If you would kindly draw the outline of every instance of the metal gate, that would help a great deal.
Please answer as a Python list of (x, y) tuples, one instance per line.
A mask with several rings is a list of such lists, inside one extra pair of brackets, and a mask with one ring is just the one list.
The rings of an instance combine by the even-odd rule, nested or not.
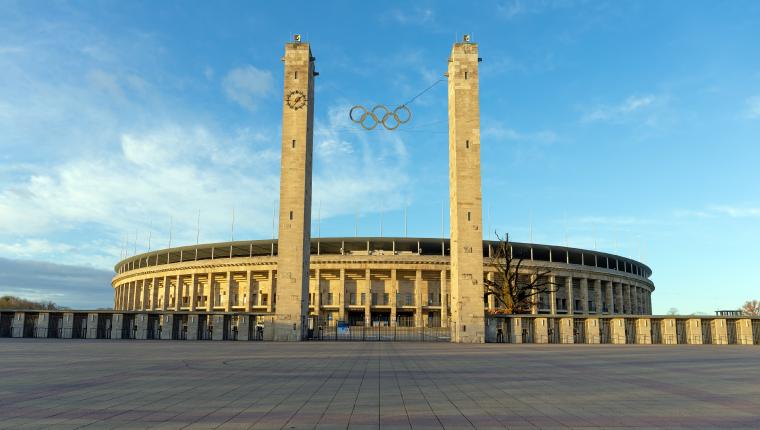
[(625, 344), (636, 344), (636, 337), (637, 333), (636, 326), (636, 320), (632, 318), (626, 318), (624, 323), (625, 329)]
[(685, 328), (686, 321), (681, 319), (677, 319), (676, 322), (676, 333), (677, 343), (680, 344), (687, 344), (686, 333), (686, 326)]
[(574, 343), (582, 344), (587, 342), (585, 326), (586, 326), (586, 320), (581, 318), (575, 318), (573, 324), (573, 329)]
[(521, 322), (522, 330), (521, 336), (522, 338), (522, 343), (534, 343), (534, 331), (535, 329), (534, 324), (535, 320), (532, 318), (528, 319), (524, 317)]
[(48, 319), (47, 338), (63, 338), (63, 315), (60, 313), (52, 313), (48, 315)]
[(145, 338), (149, 340), (159, 340), (161, 337), (161, 332), (162, 328), (160, 319), (162, 315), (156, 314), (147, 314), (147, 321)]
[(308, 331), (306, 335), (307, 340), (322, 341), (407, 341), (430, 342), (450, 342), (450, 329), (446, 327), (415, 327), (391, 326), (380, 326), (350, 325), (342, 320), (330, 326), (326, 320), (315, 319), (314, 329)]
[(72, 339), (87, 339), (87, 325), (88, 321), (87, 318), (87, 314), (73, 314), (73, 320)]
[(560, 343), (560, 335), (556, 318), (547, 318), (547, 322), (548, 326), (547, 328), (548, 340), (549, 343)]
[(607, 344), (611, 343), (611, 329), (610, 325), (611, 325), (610, 319), (600, 319), (600, 343)]
[(662, 319), (650, 319), (651, 326), (652, 344), (662, 344)]
[(98, 318), (98, 323), (96, 337), (99, 339), (111, 339), (112, 321), (112, 314), (100, 314)]
[(136, 337), (137, 326), (135, 320), (135, 314), (123, 314), (123, 318), (121, 334), (122, 334), (121, 339), (135, 339)]
[(711, 344), (712, 342), (712, 328), (709, 320), (702, 319), (701, 322), (702, 340), (702, 344)]
[(213, 325), (211, 324), (211, 320), (208, 315), (204, 314), (197, 314), (198, 322), (197, 340), (212, 340)]
[(0, 313), (0, 337), (11, 337), (12, 333), (12, 323), (14, 315), (11, 313)]
[(185, 314), (175, 314), (173, 319), (172, 326), (172, 340), (187, 340), (187, 324), (188, 316)]
[(736, 329), (737, 321), (735, 320), (726, 320), (727, 344), (737, 344), (737, 333)]

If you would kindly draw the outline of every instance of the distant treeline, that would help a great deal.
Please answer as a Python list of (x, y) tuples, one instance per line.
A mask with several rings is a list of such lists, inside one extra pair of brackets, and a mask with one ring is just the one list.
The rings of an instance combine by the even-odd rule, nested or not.
[(46, 310), (56, 310), (67, 309), (62, 307), (51, 301), (47, 301), (37, 302), (13, 296), (2, 296), (0, 299), (0, 309), (23, 309)]

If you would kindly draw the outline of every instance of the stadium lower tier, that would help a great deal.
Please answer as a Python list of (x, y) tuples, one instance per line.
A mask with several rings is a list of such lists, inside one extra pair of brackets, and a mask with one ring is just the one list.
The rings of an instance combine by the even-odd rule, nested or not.
[[(308, 298), (310, 315), (330, 326), (340, 321), (355, 326), (445, 327), (455, 303), (451, 303), (448, 240), (422, 239), (353, 238), (349, 239), (321, 239), (312, 242), (310, 281)], [(276, 313), (278, 295), (276, 241), (255, 241), (214, 244), (155, 251), (123, 260), (116, 267), (117, 273), (113, 280), (114, 309), (128, 311), (244, 312), (262, 314)], [(525, 278), (539, 274), (554, 286), (549, 292), (537, 296), (531, 314), (569, 315), (651, 315), (651, 295), (655, 286), (649, 279), (651, 269), (633, 260), (600, 252), (533, 244), (513, 244), (513, 255), (522, 258), (520, 275)], [(499, 243), (485, 241), (484, 246), (484, 278), (493, 279), (498, 272), (494, 249)], [(496, 310), (498, 302), (491, 296), (484, 299), (484, 310)]]

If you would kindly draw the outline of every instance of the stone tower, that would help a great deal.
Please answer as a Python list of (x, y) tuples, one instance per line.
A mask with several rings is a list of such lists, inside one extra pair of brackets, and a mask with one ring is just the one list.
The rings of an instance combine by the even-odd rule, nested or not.
[(279, 230), (277, 260), (277, 276), (275, 314), (275, 340), (288, 341), (301, 340), (308, 313), (308, 297), (310, 254), (310, 239), (312, 188), (312, 161), (314, 86), (314, 60), (308, 43), (302, 43), (298, 34), (291, 43), (286, 44), (284, 58), (284, 96), (283, 100)]
[(448, 64), (449, 165), (450, 187), (451, 267), (451, 294), (452, 342), (463, 343), (483, 343), (485, 335), (484, 305), (481, 177), (480, 168), (480, 133), (478, 55), (478, 47), (466, 35), (463, 42), (454, 44)]

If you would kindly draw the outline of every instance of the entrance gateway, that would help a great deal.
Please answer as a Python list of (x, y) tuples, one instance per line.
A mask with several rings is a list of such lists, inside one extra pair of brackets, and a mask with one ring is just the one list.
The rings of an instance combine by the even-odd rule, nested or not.
[[(480, 160), (479, 66), (478, 47), (466, 34), (461, 42), (454, 43), (448, 63), (449, 171), (450, 184), (451, 294), (450, 341), (458, 343), (485, 343), (485, 318), (483, 306), (482, 202)], [(314, 93), (315, 61), (308, 43), (301, 41), (300, 35), (295, 35), (293, 41), (286, 44), (284, 57), (284, 89), (282, 105), (282, 129), (280, 199), (274, 340), (285, 341), (304, 340), (315, 327), (308, 320), (308, 291), (310, 260)], [(363, 327), (371, 328), (371, 314), (365, 311)]]

